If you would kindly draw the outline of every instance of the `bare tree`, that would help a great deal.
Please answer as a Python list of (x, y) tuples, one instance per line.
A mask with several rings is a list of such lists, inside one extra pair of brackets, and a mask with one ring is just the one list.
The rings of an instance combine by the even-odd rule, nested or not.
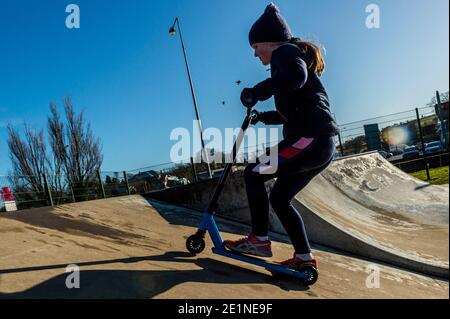
[[(440, 99), (442, 103), (450, 101), (449, 100), (449, 93), (448, 91), (446, 92), (438, 94), (440, 95)], [(437, 104), (437, 100), (436, 96), (433, 96), (429, 103), (426, 105), (429, 107), (433, 107)]]
[(365, 135), (362, 135), (355, 137), (345, 142), (344, 141), (343, 147), (346, 154), (357, 154), (367, 149), (367, 143)]
[(52, 172), (51, 176), (52, 180), (52, 184), (54, 188), (58, 195), (57, 197), (61, 197), (68, 190), (69, 180), (66, 173), (68, 170), (66, 164), (68, 163), (64, 159), (66, 155), (64, 129), (64, 125), (61, 121), (55, 104), (50, 102), (51, 117), (48, 118), (48, 131), (50, 146), (52, 150), (53, 158), (53, 163), (49, 165)]
[(12, 167), (12, 172), (13, 178), (10, 180), (16, 193), (24, 200), (35, 200), (42, 199), (42, 193), (44, 190), (44, 183), (43, 176), (46, 172), (46, 165), (48, 162), (43, 130), (38, 132), (29, 128), (25, 123), (25, 139), (21, 139), (19, 132), (11, 125), (8, 126), (8, 140), (7, 140)]
[(45, 190), (44, 175), (48, 176), (48, 185), (54, 197), (54, 201), (58, 204), (64, 202), (64, 195), (70, 191), (69, 185), (73, 187), (74, 195), (79, 199), (87, 199), (92, 191), (97, 187), (96, 172), (101, 166), (103, 157), (101, 153), (100, 139), (94, 137), (89, 123), (86, 123), (81, 111), (78, 115), (74, 111), (70, 97), (65, 97), (64, 106), (66, 118), (65, 123), (61, 120), (55, 104), (51, 103), (50, 108), (51, 114), (48, 118), (48, 133), (52, 159), (50, 161), (46, 149), (46, 142), (43, 129), (37, 132), (25, 125), (25, 132), (23, 140), (17, 129), (10, 125), (8, 127), (8, 144), (12, 168), (10, 179), (14, 192), (21, 203), (25, 200), (36, 201), (42, 201), (46, 198), (43, 194)]
[(64, 99), (64, 106), (66, 118), (66, 124), (63, 123), (54, 104), (50, 104), (51, 115), (48, 119), (49, 138), (54, 157), (54, 172), (59, 174), (64, 173), (66, 177), (66, 182), (71, 183), (76, 190), (74, 192), (78, 196), (82, 195), (87, 196), (86, 191), (95, 181), (97, 171), (101, 166), (103, 157), (99, 138), (95, 138), (92, 132), (90, 124), (85, 122), (82, 112), (75, 114), (70, 96)]

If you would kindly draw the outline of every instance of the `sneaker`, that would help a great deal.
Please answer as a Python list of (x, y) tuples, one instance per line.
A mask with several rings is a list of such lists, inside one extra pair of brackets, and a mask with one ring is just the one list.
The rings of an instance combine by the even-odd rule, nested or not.
[(223, 242), (224, 246), (230, 250), (241, 253), (253, 255), (263, 257), (272, 257), (271, 244), (271, 240), (261, 241), (252, 233), (249, 236), (235, 241), (230, 240), (226, 240)]
[(299, 258), (294, 254), (293, 258), (280, 262), (275, 262), (290, 269), (300, 271), (306, 266), (311, 266), (315, 268), (317, 271), (318, 267), (318, 262), (314, 257), (312, 260), (306, 261), (302, 260)]

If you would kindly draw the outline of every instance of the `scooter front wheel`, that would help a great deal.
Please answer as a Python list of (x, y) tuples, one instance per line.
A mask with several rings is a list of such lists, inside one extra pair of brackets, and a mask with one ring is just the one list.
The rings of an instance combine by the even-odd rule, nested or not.
[(315, 268), (311, 266), (305, 266), (300, 269), (301, 272), (305, 275), (305, 279), (303, 280), (302, 280), (305, 285), (308, 286), (315, 284), (318, 279), (318, 270)]
[[(308, 266), (298, 271), (302, 273), (303, 275), (303, 279), (298, 278), (299, 283), (306, 286), (310, 286), (316, 283), (318, 279), (318, 271), (313, 267), (308, 267)], [(292, 276), (285, 273), (279, 272), (271, 269), (267, 269), (271, 272), (273, 278), (278, 279), (292, 279)]]
[(204, 250), (205, 246), (205, 240), (201, 237), (196, 234), (192, 235), (186, 240), (186, 247), (189, 252), (193, 254), (198, 254), (202, 252)]

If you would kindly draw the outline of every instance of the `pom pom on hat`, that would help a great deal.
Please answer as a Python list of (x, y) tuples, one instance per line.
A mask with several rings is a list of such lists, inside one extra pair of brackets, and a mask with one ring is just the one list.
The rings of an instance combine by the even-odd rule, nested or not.
[(272, 12), (279, 13), (280, 13), (279, 8), (272, 2), (268, 4), (266, 8), (264, 13)]
[(249, 33), (249, 42), (251, 47), (254, 43), (265, 42), (282, 42), (289, 41), (292, 37), (290, 29), (285, 19), (281, 16), (279, 8), (272, 2), (268, 5), (267, 5), (264, 12), (260, 17), (253, 25)]

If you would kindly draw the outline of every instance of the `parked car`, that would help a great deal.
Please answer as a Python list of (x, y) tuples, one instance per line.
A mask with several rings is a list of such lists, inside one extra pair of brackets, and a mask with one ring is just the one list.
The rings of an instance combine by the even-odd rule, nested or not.
[(381, 155), (385, 158), (387, 159), (393, 156), (393, 153), (384, 151), (382, 150), (378, 151), (380, 154)]
[(405, 152), (401, 149), (394, 149), (396, 150), (391, 150), (391, 152), (394, 156), (401, 155)]
[(442, 152), (444, 151), (444, 148), (441, 142), (439, 141), (432, 141), (434, 142), (427, 143), (425, 146), (425, 153), (428, 154), (432, 154)]
[(166, 186), (169, 187), (171, 187), (181, 185), (186, 185), (190, 183), (188, 179), (184, 178), (180, 178), (176, 176), (172, 176), (168, 175)]
[(146, 180), (157, 178), (159, 174), (155, 171), (154, 170), (150, 170), (148, 171), (140, 172), (134, 175), (128, 175), (128, 179), (130, 182)]
[(403, 157), (401, 158), (406, 159), (410, 159), (415, 158), (420, 156), (420, 153), (416, 146), (409, 146), (404, 148)]

